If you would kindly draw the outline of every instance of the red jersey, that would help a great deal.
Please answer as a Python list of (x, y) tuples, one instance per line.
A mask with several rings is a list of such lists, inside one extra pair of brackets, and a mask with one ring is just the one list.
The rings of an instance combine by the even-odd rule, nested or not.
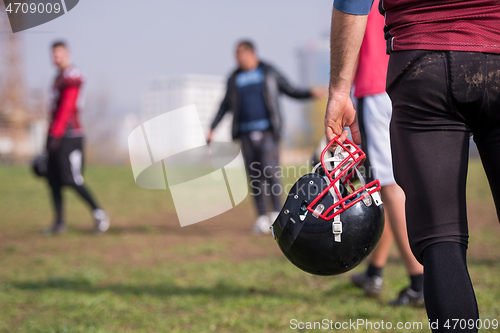
[(386, 80), (389, 57), (386, 53), (386, 43), (383, 36), (384, 22), (384, 18), (378, 11), (378, 1), (375, 1), (368, 16), (366, 31), (364, 37), (360, 50), (357, 71), (355, 77), (355, 88), (354, 97), (359, 98), (366, 96), (384, 93), (386, 88)]
[(393, 51), (417, 49), (434, 50), (465, 51), (493, 53), (500, 53), (500, 0), (464, 0), (460, 1), (440, 0), (383, 0), (383, 7), (386, 19), (386, 35), (388, 52)]
[(51, 122), (49, 130), (49, 136), (59, 138), (65, 136), (74, 137), (84, 135), (79, 118), (79, 108), (81, 101), (80, 91), (84, 81), (83, 73), (79, 68), (72, 66), (62, 71), (56, 78), (53, 87), (53, 97), (51, 111)]

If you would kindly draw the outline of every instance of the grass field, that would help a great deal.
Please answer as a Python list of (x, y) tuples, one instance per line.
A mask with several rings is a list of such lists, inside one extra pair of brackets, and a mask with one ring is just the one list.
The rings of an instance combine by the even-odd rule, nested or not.
[[(271, 236), (251, 236), (250, 231), (255, 216), (249, 199), (234, 209), (215, 218), (192, 226), (180, 228), (169, 192), (143, 190), (134, 185), (130, 167), (89, 167), (86, 176), (89, 186), (112, 217), (112, 228), (103, 236), (93, 236), (91, 217), (87, 209), (71, 192), (67, 192), (66, 209), (69, 232), (61, 237), (43, 237), (38, 232), (52, 220), (48, 190), (45, 183), (33, 177), (27, 168), (0, 167), (0, 332), (279, 332), (300, 331), (289, 328), (292, 319), (302, 322), (328, 320), (336, 322), (363, 319), (373, 322), (422, 322), (423, 329), (402, 330), (409, 332), (428, 331), (425, 310), (412, 308), (392, 308), (385, 305), (407, 282), (404, 269), (394, 249), (385, 272), (384, 292), (380, 299), (366, 299), (361, 292), (350, 285), (349, 274), (333, 277), (319, 277), (304, 273), (293, 266), (283, 257)], [(500, 319), (500, 230), (486, 180), (479, 163), (475, 160), (470, 167), (468, 196), (471, 239), (469, 254), (469, 267), (483, 319)], [(356, 271), (364, 269), (363, 263)]]

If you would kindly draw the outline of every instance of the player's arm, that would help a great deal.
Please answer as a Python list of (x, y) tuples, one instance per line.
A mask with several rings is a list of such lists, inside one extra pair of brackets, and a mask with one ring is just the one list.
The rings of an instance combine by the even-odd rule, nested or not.
[(69, 85), (64, 88), (61, 93), (61, 101), (58, 109), (56, 112), (56, 117), (49, 131), (49, 136), (58, 139), (62, 138), (66, 131), (69, 121), (76, 110), (76, 106), (79, 94), (79, 85)]
[(331, 66), (329, 96), (325, 118), (325, 133), (328, 140), (332, 140), (337, 135), (342, 134), (340, 138), (342, 142), (347, 136), (347, 131), (342, 132), (344, 127), (349, 126), (351, 130), (353, 141), (358, 144), (361, 142), (355, 107), (350, 97), (352, 82), (358, 56), (366, 28), (367, 16), (371, 8), (373, 0), (335, 0), (332, 14), (331, 33)]
[(297, 99), (305, 99), (313, 97), (313, 94), (311, 90), (305, 89), (300, 89), (295, 87), (291, 85), (287, 79), (278, 71), (274, 69), (271, 69), (274, 71), (276, 78), (277, 83), (280, 91), (290, 97)]
[(326, 97), (326, 89), (321, 87), (310, 89), (303, 89), (297, 88), (291, 85), (287, 79), (279, 72), (277, 70), (273, 69), (275, 73), (279, 89), (283, 93), (290, 97), (297, 99), (320, 98)]
[(207, 143), (210, 143), (212, 140), (213, 134), (216, 127), (220, 122), (230, 107), (230, 92), (231, 78), (228, 80), (226, 92), (225, 96), (213, 121), (210, 127), (210, 131), (207, 138)]

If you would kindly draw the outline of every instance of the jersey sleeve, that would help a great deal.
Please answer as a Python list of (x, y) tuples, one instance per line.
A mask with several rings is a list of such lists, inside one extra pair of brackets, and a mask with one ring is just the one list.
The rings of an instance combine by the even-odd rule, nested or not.
[(56, 111), (55, 117), (49, 132), (49, 135), (53, 137), (60, 138), (65, 134), (69, 121), (73, 116), (77, 109), (77, 103), (80, 91), (80, 88), (84, 80), (82, 71), (76, 67), (72, 67), (64, 71), (60, 100), (58, 107)]
[(356, 15), (368, 15), (370, 11), (373, 4), (373, 0), (334, 0), (334, 6), (336, 9), (345, 13)]
[(64, 87), (73, 86), (79, 86), (83, 84), (84, 78), (83, 73), (79, 68), (74, 67), (67, 69), (63, 74), (63, 85)]
[(56, 116), (49, 131), (49, 135), (56, 138), (61, 138), (65, 134), (69, 121), (73, 115), (76, 111), (76, 105), (78, 98), (80, 85), (72, 84), (74, 85), (65, 86), (61, 93), (61, 101), (57, 111), (56, 112)]

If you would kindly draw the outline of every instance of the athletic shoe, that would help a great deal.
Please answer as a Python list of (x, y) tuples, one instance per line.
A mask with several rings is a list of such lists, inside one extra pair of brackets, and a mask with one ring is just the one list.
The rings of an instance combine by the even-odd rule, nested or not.
[(101, 234), (108, 230), (110, 225), (110, 221), (108, 216), (103, 209), (97, 209), (93, 211), (93, 213), (95, 221), (95, 228), (94, 230), (96, 234)]
[(412, 289), (409, 287), (407, 287), (400, 292), (398, 298), (390, 302), (389, 301), (389, 305), (396, 306), (404, 306), (411, 305), (409, 306), (419, 307), (424, 306), (424, 302), (423, 289), (421, 291), (417, 292)]
[(270, 229), (269, 228), (271, 224), (271, 222), (268, 216), (266, 215), (262, 215), (257, 218), (253, 228), (253, 233), (258, 234), (265, 234), (270, 233)]
[(270, 221), (271, 226), (276, 220), (279, 214), (279, 212), (275, 211), (268, 214)]
[(378, 276), (369, 277), (366, 273), (355, 274), (351, 276), (351, 280), (354, 285), (364, 290), (367, 296), (376, 297), (380, 295), (382, 288), (383, 282), (383, 278)]
[(66, 232), (66, 228), (65, 224), (54, 224), (54, 225), (44, 228), (41, 232), (42, 234), (47, 236), (52, 235), (59, 235)]

